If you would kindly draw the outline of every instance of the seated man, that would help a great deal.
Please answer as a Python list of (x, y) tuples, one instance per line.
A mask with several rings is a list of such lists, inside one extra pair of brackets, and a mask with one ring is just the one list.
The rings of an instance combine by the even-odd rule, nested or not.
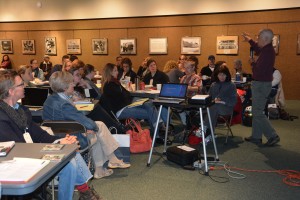
[(62, 72), (58, 71), (53, 73), (50, 78), (50, 86), (53, 91), (52, 95), (48, 97), (44, 104), (43, 111), (43, 119), (48, 120), (73, 120), (78, 122), (84, 125), (87, 130), (87, 137), (81, 134), (76, 134), (79, 138), (81, 143), (86, 141), (88, 137), (95, 142), (92, 149), (92, 159), (94, 163), (95, 169), (94, 178), (100, 178), (111, 175), (114, 171), (112, 169), (108, 169), (103, 165), (109, 160), (108, 166), (111, 168), (126, 168), (130, 167), (130, 164), (127, 164), (120, 160), (115, 156), (114, 152), (119, 146), (117, 142), (113, 137), (108, 129), (104, 123), (100, 121), (94, 121), (87, 117), (81, 112), (77, 110), (71, 100), (74, 90), (74, 86), (73, 77), (71, 73), (67, 72)]
[[(32, 117), (29, 110), (25, 107), (17, 103), (18, 100), (24, 97), (24, 83), (19, 75), (14, 71), (9, 71), (5, 70), (0, 72), (0, 127), (1, 125), (0, 134), (0, 142), (8, 141), (12, 141), (26, 143), (24, 142), (31, 143), (31, 142), (38, 143), (51, 143), (60, 138), (48, 134), (32, 121)], [(80, 193), (80, 199), (91, 199), (93, 200), (100, 199), (99, 195), (88, 187), (87, 182), (92, 176), (80, 154), (76, 154), (76, 157), (59, 172), (59, 180), (58, 199), (72, 200), (74, 187), (76, 186)], [(76, 137), (67, 135), (65, 138), (60, 139), (60, 144), (71, 144), (77, 142)], [(29, 137), (24, 137), (25, 132), (29, 134)]]

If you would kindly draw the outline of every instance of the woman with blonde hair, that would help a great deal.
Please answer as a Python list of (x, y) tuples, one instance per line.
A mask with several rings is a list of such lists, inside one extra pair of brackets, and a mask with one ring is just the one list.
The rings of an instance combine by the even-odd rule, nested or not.
[(32, 68), (28, 65), (20, 65), (18, 70), (17, 72), (20, 77), (21, 77), (24, 82), (25, 87), (34, 87), (36, 86), (29, 81), (31, 81), (35, 80), (34, 79), (32, 72)]
[(178, 83), (180, 82), (180, 78), (184, 75), (184, 73), (178, 69), (178, 65), (176, 61), (172, 60), (168, 60), (170, 61), (167, 61), (164, 67), (163, 72), (166, 73), (169, 78), (170, 82), (173, 83)]

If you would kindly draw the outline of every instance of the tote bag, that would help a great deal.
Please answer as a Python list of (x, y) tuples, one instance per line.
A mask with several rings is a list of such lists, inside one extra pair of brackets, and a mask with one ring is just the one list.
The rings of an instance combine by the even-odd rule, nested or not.
[(150, 151), (152, 144), (152, 140), (150, 136), (150, 132), (149, 129), (142, 129), (140, 123), (131, 118), (130, 118), (126, 120), (126, 124), (128, 124), (131, 128), (131, 130), (128, 130), (127, 133), (128, 134), (130, 135), (130, 152), (133, 153), (138, 153)]

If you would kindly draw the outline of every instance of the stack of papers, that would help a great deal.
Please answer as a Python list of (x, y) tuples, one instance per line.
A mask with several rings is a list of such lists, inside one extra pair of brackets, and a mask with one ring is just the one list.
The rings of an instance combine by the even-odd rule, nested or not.
[(27, 182), (50, 162), (49, 160), (36, 159), (30, 158), (22, 158), (16, 157), (12, 160), (2, 161), (0, 163), (0, 182)]

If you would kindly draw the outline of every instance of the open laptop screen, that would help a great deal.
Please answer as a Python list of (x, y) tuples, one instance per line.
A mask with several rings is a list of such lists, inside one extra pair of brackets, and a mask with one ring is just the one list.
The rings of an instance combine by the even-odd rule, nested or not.
[(21, 99), (22, 105), (29, 106), (40, 106), (42, 107), (48, 96), (49, 90), (48, 88), (36, 88), (26, 87), (25, 90), (25, 96), (22, 100)]
[(186, 97), (187, 90), (188, 86), (187, 84), (183, 84), (167, 83), (168, 84), (163, 84), (160, 92), (159, 97), (170, 98), (174, 98), (185, 99)]

